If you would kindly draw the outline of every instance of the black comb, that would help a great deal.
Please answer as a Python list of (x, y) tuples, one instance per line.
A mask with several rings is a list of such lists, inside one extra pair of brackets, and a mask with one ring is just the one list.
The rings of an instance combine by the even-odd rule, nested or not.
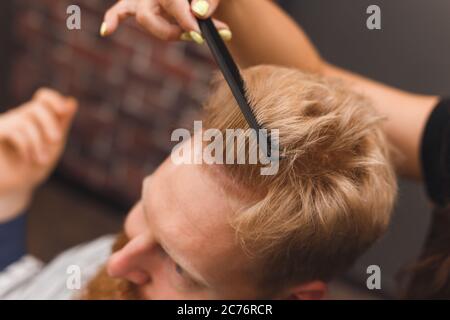
[[(228, 49), (213, 23), (211, 18), (205, 19), (201, 19), (197, 18), (198, 23), (203, 36), (207, 43), (215, 60), (219, 67), (241, 111), (250, 127), (256, 131), (258, 144), (263, 149), (265, 145), (259, 143), (260, 133), (265, 134), (261, 131), (262, 127), (258, 122), (252, 110), (246, 94), (245, 85), (244, 81), (237, 65), (233, 59)], [(263, 137), (268, 140), (267, 141), (268, 150), (262, 149), (264, 155), (271, 157), (271, 141), (268, 136)]]

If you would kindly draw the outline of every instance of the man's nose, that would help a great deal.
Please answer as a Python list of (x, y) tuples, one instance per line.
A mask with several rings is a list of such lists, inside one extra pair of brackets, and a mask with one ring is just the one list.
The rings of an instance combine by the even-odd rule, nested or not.
[(142, 234), (132, 239), (120, 250), (114, 253), (110, 258), (107, 264), (107, 271), (110, 276), (116, 278), (124, 278), (138, 285), (144, 284), (151, 280), (148, 272), (144, 269), (145, 265), (146, 255), (150, 255), (155, 244), (149, 234)]

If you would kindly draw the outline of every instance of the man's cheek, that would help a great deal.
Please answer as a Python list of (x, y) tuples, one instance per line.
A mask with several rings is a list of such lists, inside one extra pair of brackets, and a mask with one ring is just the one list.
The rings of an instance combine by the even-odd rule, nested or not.
[(146, 299), (159, 300), (171, 300), (186, 299), (190, 297), (187, 293), (177, 289), (169, 275), (166, 271), (154, 271), (152, 275), (152, 282), (147, 285), (141, 286), (141, 293)]

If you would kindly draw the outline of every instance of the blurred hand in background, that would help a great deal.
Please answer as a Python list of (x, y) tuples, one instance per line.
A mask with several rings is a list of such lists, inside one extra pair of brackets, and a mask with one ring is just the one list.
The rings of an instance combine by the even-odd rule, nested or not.
[(35, 188), (45, 181), (56, 165), (65, 146), (68, 132), (77, 108), (76, 99), (65, 97), (50, 89), (39, 89), (31, 101), (0, 115), (0, 223), (12, 218), (27, 206)]
[[(116, 31), (120, 23), (129, 17), (133, 17), (144, 29), (159, 39), (172, 41), (175, 40), (194, 41), (199, 44), (203, 44), (204, 40), (202, 36), (197, 22), (196, 17), (205, 19), (212, 16), (219, 4), (221, 0), (193, 0), (190, 5), (187, 0), (120, 0), (106, 12), (100, 32), (103, 37), (111, 34)], [(218, 29), (221, 36), (225, 41), (231, 40), (232, 34), (228, 26), (221, 21), (213, 19), (215, 24)]]

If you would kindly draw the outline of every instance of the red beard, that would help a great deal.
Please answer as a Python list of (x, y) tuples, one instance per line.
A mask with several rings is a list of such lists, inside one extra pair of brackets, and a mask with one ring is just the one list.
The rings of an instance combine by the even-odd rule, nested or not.
[[(139, 291), (139, 288), (134, 284), (124, 279), (119, 279), (111, 278), (107, 273), (106, 266), (103, 266), (94, 278), (90, 280), (81, 297), (82, 300), (141, 300), (143, 299)], [(117, 237), (112, 249), (113, 253), (124, 247), (129, 241), (128, 237), (122, 232)]]

